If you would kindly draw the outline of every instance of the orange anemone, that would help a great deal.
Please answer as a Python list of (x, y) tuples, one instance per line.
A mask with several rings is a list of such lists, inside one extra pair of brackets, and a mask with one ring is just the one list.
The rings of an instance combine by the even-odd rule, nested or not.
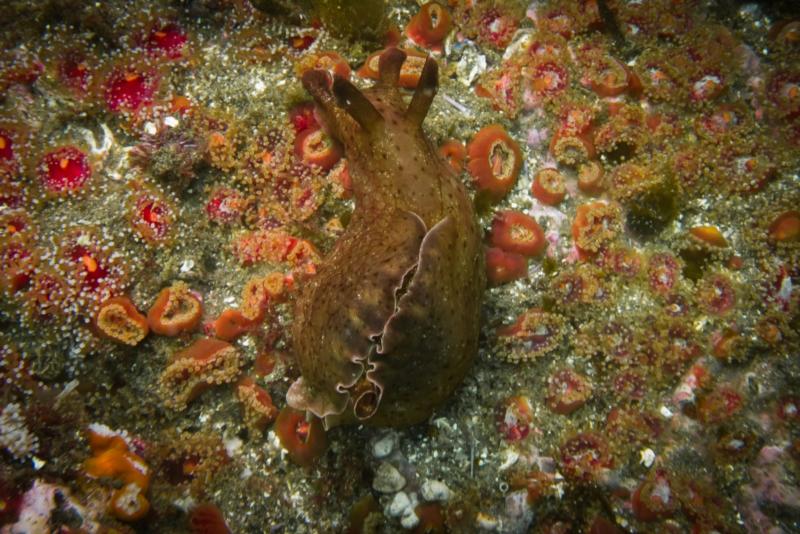
[(449, 12), (442, 5), (437, 2), (428, 2), (422, 5), (418, 13), (412, 17), (406, 29), (406, 34), (419, 46), (440, 52), (442, 43), (452, 28), (451, 18)]
[(601, 194), (605, 188), (604, 183), (604, 171), (601, 164), (594, 161), (590, 161), (580, 166), (578, 170), (578, 187), (580, 191), (587, 195), (595, 196)]
[(547, 243), (541, 226), (531, 217), (521, 212), (509, 210), (502, 210), (497, 213), (493, 220), (489, 238), (492, 246), (497, 247), (506, 252), (519, 254), (530, 257), (538, 256), (546, 249)]
[(95, 326), (101, 335), (114, 341), (132, 346), (136, 345), (147, 336), (149, 329), (147, 320), (136, 308), (127, 296), (112, 297), (101, 305), (95, 319)]
[(171, 362), (159, 378), (159, 386), (167, 406), (176, 410), (183, 410), (193, 400), (210, 387), (235, 380), (239, 374), (240, 358), (237, 349), (226, 342), (218, 339), (208, 338), (201, 338), (185, 349), (174, 354)]
[(111, 478), (119, 480), (126, 484), (135, 484), (146, 490), (149, 485), (150, 474), (149, 470), (140, 457), (128, 450), (126, 445), (124, 449), (118, 443), (111, 440), (109, 448), (98, 451), (84, 463), (84, 469), (89, 476), (96, 478)]
[(244, 334), (254, 330), (258, 325), (261, 319), (251, 319), (247, 317), (238, 309), (228, 308), (223, 311), (216, 319), (206, 325), (205, 330), (210, 334), (225, 341), (230, 341), (235, 339)]
[(295, 156), (304, 163), (308, 165), (315, 165), (320, 167), (324, 170), (330, 170), (341, 158), (342, 152), (337, 142), (332, 139), (322, 128), (311, 128), (305, 130), (298, 134), (295, 140), (294, 148)]
[(439, 153), (450, 165), (457, 173), (461, 173), (463, 170), (464, 164), (467, 154), (465, 146), (461, 141), (454, 139), (449, 139), (442, 144), (439, 148)]
[(562, 127), (554, 134), (549, 147), (550, 152), (559, 163), (566, 165), (574, 165), (580, 162), (594, 159), (596, 156), (596, 149), (589, 129), (584, 132), (577, 132), (568, 127)]
[(789, 210), (778, 215), (771, 223), (768, 230), (768, 235), (771, 241), (783, 242), (796, 241), (800, 238), (800, 212), (796, 210)]
[(149, 512), (150, 504), (144, 494), (143, 488), (134, 483), (130, 483), (116, 490), (111, 497), (110, 506), (110, 510), (115, 517), (123, 521), (130, 522), (136, 521), (144, 517)]
[(191, 331), (196, 327), (202, 317), (202, 304), (200, 300), (189, 288), (184, 282), (178, 281), (171, 286), (161, 290), (149, 311), (147, 317), (149, 326), (155, 333), (168, 336), (175, 336), (182, 332)]
[(512, 252), (507, 252), (497, 247), (491, 247), (486, 250), (485, 256), (487, 280), (490, 287), (495, 287), (527, 276), (528, 272), (527, 258), (520, 254)]
[(259, 434), (265, 429), (267, 425), (274, 421), (278, 414), (278, 410), (274, 405), (271, 397), (268, 392), (257, 384), (251, 377), (247, 376), (242, 378), (237, 385), (236, 392), (237, 397), (243, 407), (245, 423), (250, 430)]
[[(427, 55), (413, 50), (403, 50), (406, 54), (406, 58), (401, 68), (400, 75), (398, 83), (400, 87), (412, 89), (416, 87), (420, 77)], [(358, 76), (375, 80), (379, 80), (379, 59), (384, 50), (381, 50), (369, 56), (364, 64), (357, 72)]]
[(500, 124), (493, 124), (483, 128), (474, 135), (467, 148), (469, 159), (468, 168), (476, 188), (487, 195), (491, 200), (498, 201), (505, 197), (514, 186), (520, 173), (522, 165), (522, 153), (518, 145)]
[(621, 228), (621, 211), (617, 204), (611, 203), (598, 202), (579, 205), (576, 211), (576, 215), (572, 227), (572, 235), (576, 246), (583, 255), (596, 253), (613, 242)]
[(689, 233), (698, 240), (706, 244), (716, 247), (723, 248), (728, 246), (728, 242), (718, 228), (714, 226), (697, 226), (689, 229)]
[(128, 522), (136, 521), (142, 518), (148, 513), (150, 506), (145, 494), (149, 486), (151, 473), (149, 468), (141, 457), (129, 450), (127, 442), (121, 436), (102, 425), (91, 425), (88, 431), (88, 439), (94, 455), (85, 461), (83, 467), (86, 474), (92, 478), (106, 478), (114, 480), (118, 486), (111, 496), (109, 507), (112, 514), (118, 519)]
[(622, 62), (612, 57), (606, 57), (598, 60), (588, 67), (584, 83), (600, 97), (615, 97), (627, 93), (633, 96), (640, 94), (643, 88), (641, 81), (633, 71)]
[(284, 299), (286, 290), (286, 276), (280, 272), (272, 272), (263, 277), (253, 277), (246, 283), (242, 291), (242, 301), (241, 303), (242, 315), (246, 318), (253, 321), (261, 321), (268, 307), (274, 303), (280, 302)]
[(305, 467), (309, 466), (327, 450), (328, 444), (328, 439), (322, 424), (321, 420), (311, 415), (307, 416), (300, 411), (287, 406), (281, 410), (275, 424), (275, 431), (278, 436), (283, 447), (288, 451), (289, 457), (294, 463)]
[(545, 168), (536, 173), (532, 186), (532, 195), (541, 202), (546, 205), (554, 206), (560, 203), (566, 197), (566, 189), (564, 177), (556, 168)]

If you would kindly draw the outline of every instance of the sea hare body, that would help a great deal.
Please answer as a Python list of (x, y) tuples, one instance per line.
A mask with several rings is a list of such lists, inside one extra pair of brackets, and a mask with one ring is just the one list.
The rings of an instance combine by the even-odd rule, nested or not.
[(357, 422), (382, 426), (403, 426), (423, 421), (460, 383), (473, 361), (477, 351), (481, 297), (485, 283), (481, 241), (471, 202), (462, 183), (425, 136), (421, 127), (437, 88), (437, 64), (428, 58), (411, 102), (406, 105), (396, 85), (405, 53), (391, 48), (380, 57), (380, 79), (375, 86), (362, 92), (345, 79), (336, 77), (332, 82), (324, 71), (308, 71), (302, 83), (316, 101), (321, 118), (332, 135), (344, 145), (353, 184), (356, 207), (346, 231), (299, 296), (293, 330), (294, 350), (302, 375), (292, 386), (287, 396), (289, 404), (323, 417), (328, 425)]

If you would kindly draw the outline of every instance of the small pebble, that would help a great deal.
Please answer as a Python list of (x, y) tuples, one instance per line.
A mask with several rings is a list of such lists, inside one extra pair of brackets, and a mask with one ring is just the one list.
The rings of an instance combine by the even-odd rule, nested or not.
[(451, 491), (445, 483), (435, 480), (425, 480), (422, 485), (420, 492), (422, 499), (426, 501), (448, 501), (451, 495)]
[(399, 517), (403, 515), (410, 506), (411, 502), (408, 496), (404, 491), (397, 492), (386, 510), (388, 514), (393, 517)]
[(375, 458), (382, 459), (388, 456), (393, 451), (395, 446), (396, 436), (393, 432), (389, 432), (372, 444), (372, 453)]
[(408, 509), (407, 513), (403, 515), (400, 521), (402, 527), (406, 529), (411, 529), (415, 527), (419, 524), (419, 517), (415, 513), (413, 509)]
[(373, 483), (373, 489), (382, 493), (393, 493), (402, 489), (405, 485), (406, 481), (402, 474), (393, 466), (387, 462), (382, 462), (378, 468)]

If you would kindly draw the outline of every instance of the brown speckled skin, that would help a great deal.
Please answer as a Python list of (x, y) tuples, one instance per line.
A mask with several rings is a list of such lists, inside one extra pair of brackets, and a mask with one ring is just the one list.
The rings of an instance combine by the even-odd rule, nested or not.
[(329, 425), (360, 421), (379, 426), (404, 426), (425, 420), (457, 387), (472, 364), (477, 351), (481, 299), (485, 284), (481, 239), (471, 201), (462, 183), (423, 133), (422, 123), (438, 86), (436, 62), (429, 58), (411, 104), (405, 104), (395, 82), (405, 54), (390, 48), (380, 59), (381, 81), (363, 92), (338, 77), (330, 89), (330, 79), (320, 70), (305, 74), (303, 84), (314, 98), (328, 131), (344, 145), (353, 185), (356, 207), (349, 225), (313, 279), (300, 291), (293, 330), (294, 350), (302, 375), (287, 395), (290, 404), (324, 417)]

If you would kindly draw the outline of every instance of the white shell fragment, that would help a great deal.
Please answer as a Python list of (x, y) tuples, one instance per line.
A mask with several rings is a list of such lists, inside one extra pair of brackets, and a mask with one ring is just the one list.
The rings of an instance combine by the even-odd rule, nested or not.
[(479, 529), (483, 531), (496, 531), (500, 526), (499, 520), (495, 517), (490, 515), (483, 512), (479, 512), (476, 517), (476, 524)]
[(186, 259), (181, 263), (180, 268), (180, 272), (185, 273), (190, 272), (193, 268), (195, 264), (194, 260), (190, 259)]
[(486, 71), (487, 65), (486, 56), (480, 53), (475, 45), (470, 43), (463, 46), (461, 58), (456, 65), (456, 72), (459, 80), (464, 86), (468, 87), (482, 74)]
[(517, 462), (519, 458), (520, 454), (512, 449), (508, 448), (503, 451), (501, 456), (502, 460), (502, 464), (498, 468), (498, 470), (503, 471), (509, 468)]
[(640, 463), (648, 468), (652, 466), (655, 460), (656, 456), (655, 452), (651, 448), (646, 448), (640, 451)]

